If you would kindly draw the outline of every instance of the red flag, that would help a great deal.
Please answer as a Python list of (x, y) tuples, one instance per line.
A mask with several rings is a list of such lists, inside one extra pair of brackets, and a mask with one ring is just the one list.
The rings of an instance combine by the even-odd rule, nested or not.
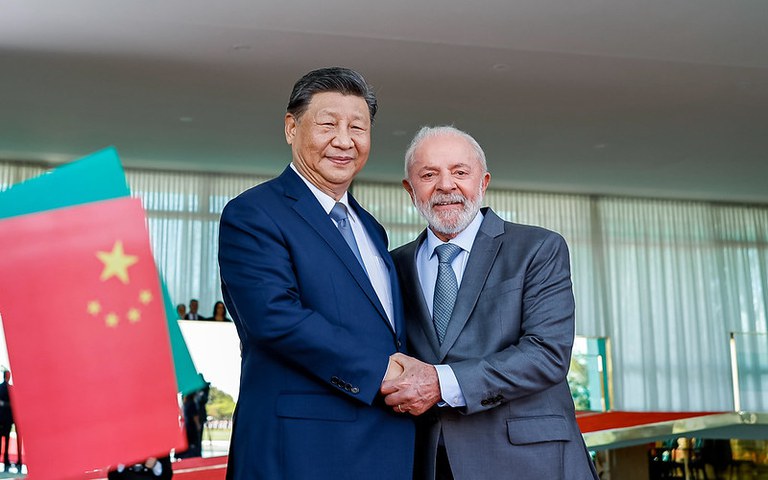
[(14, 382), (13, 409), (24, 443), (31, 479), (61, 479), (81, 476), (86, 470), (142, 460), (150, 456), (162, 456), (180, 445), (176, 387), (162, 297), (140, 200), (123, 198), (17, 217), (0, 222), (0, 308)]

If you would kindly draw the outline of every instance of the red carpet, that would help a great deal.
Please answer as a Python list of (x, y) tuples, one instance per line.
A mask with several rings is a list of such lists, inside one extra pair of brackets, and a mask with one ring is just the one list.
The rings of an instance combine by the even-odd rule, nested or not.
[(224, 480), (226, 471), (227, 456), (222, 457), (200, 458), (196, 458), (184, 459), (174, 463), (174, 479), (185, 480)]
[(638, 412), (612, 411), (610, 412), (577, 412), (577, 421), (582, 433), (586, 433), (598, 431), (639, 426), (656, 423), (717, 414), (723, 412)]

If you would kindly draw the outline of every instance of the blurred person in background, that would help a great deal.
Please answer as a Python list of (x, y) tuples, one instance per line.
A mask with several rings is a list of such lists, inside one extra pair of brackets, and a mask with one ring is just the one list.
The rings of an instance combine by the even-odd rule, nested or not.
[[(10, 386), (9, 382), (11, 374), (9, 370), (3, 370), (3, 380), (0, 384), (0, 449), (2, 449), (2, 453), (5, 471), (7, 472), (11, 465), (9, 457), (10, 443), (10, 433), (14, 422), (10, 398)], [(16, 463), (21, 464), (20, 458)]]
[[(203, 382), (204, 386), (198, 391), (195, 394), (196, 409), (200, 419), (197, 444), (200, 445), (201, 451), (202, 454), (202, 446), (203, 434), (208, 420), (207, 411), (207, 405), (210, 394), (210, 382), (206, 381), (202, 374), (198, 374)], [(209, 440), (210, 438), (210, 431), (209, 433)]]
[(197, 299), (191, 299), (189, 303), (189, 311), (183, 318), (187, 320), (199, 320), (202, 318), (198, 312), (198, 308), (199, 304)]
[(196, 399), (196, 392), (185, 394), (182, 401), (182, 408), (186, 437), (188, 446), (187, 450), (176, 455), (177, 458), (199, 457), (202, 453), (201, 442), (202, 421), (198, 403)]
[(231, 322), (232, 320), (227, 317), (227, 312), (225, 304), (221, 301), (217, 301), (214, 306), (213, 315), (208, 320), (216, 321)]

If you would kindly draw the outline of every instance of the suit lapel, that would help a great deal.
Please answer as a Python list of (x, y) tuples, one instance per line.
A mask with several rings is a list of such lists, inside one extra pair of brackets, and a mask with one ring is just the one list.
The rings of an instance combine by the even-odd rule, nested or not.
[[(321, 237), (344, 265), (391, 329), (389, 322), (382, 306), (365, 272), (343, 237), (312, 193), (294, 171), (288, 166), (280, 177), (284, 186), (286, 196), (295, 199), (293, 208)], [(354, 201), (354, 207), (358, 216), (362, 219), (362, 208)], [(375, 239), (376, 235), (371, 233), (373, 229), (363, 221), (370, 237)]]
[(474, 241), (457, 296), (455, 304), (443, 343), (439, 348), (438, 360), (442, 361), (459, 336), (474, 309), (478, 299), (501, 245), (501, 236), (504, 230), (503, 221), (489, 208), (484, 210), (484, 218), (479, 231)]
[(410, 243), (406, 251), (407, 261), (402, 263), (402, 275), (405, 283), (403, 287), (405, 291), (412, 292), (410, 297), (414, 303), (415, 313), (418, 323), (434, 354), (436, 360), (439, 356), (440, 350), (440, 346), (431, 316), (423, 292), (418, 273), (417, 264), (417, 255), (419, 250), (427, 235), (426, 230), (424, 230), (415, 241)]

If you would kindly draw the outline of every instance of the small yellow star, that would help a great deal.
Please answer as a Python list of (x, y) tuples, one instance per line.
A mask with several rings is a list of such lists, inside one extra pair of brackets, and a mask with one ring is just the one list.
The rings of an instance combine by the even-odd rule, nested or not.
[(128, 311), (127, 316), (128, 320), (132, 323), (136, 323), (140, 320), (141, 314), (139, 310), (135, 308), (133, 308)]
[(96, 255), (104, 264), (104, 269), (101, 274), (100, 280), (105, 281), (115, 276), (124, 284), (129, 284), (128, 268), (138, 262), (138, 256), (132, 255), (127, 255), (124, 253), (122, 241), (117, 240), (115, 243), (111, 252), (98, 251)]
[(152, 301), (153, 297), (152, 293), (148, 290), (141, 290), (139, 294), (139, 300), (142, 304), (147, 305)]
[(106, 315), (105, 320), (106, 325), (113, 328), (117, 326), (119, 321), (119, 317), (114, 313), (110, 313)]
[(89, 301), (87, 307), (87, 312), (92, 315), (96, 315), (100, 313), (101, 309), (101, 304), (97, 301)]

